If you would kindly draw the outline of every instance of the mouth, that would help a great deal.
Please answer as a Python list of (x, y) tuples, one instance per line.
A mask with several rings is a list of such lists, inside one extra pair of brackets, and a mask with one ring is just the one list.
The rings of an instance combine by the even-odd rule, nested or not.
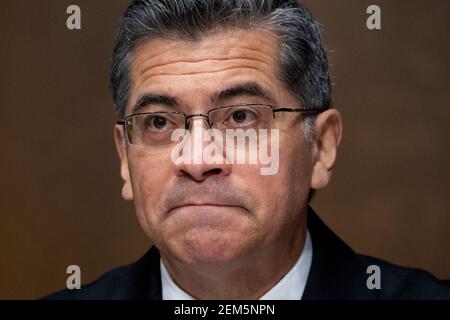
[(169, 213), (177, 209), (184, 208), (190, 208), (188, 207), (197, 208), (204, 208), (208, 207), (219, 208), (235, 208), (246, 209), (241, 206), (231, 204), (211, 203), (205, 202), (207, 203), (187, 203), (176, 206), (170, 209), (168, 212)]
[(166, 218), (180, 219), (176, 221), (182, 221), (181, 224), (185, 229), (206, 227), (207, 229), (220, 226), (222, 228), (225, 224), (229, 223), (230, 219), (242, 219), (242, 217), (248, 215), (248, 211), (240, 206), (211, 203), (194, 204), (190, 203), (186, 203), (173, 208), (167, 212)]

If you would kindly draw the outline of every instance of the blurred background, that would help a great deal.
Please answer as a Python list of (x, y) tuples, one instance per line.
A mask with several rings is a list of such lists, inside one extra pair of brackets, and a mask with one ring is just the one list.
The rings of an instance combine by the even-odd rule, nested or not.
[[(120, 16), (128, 4), (126, 0), (59, 0), (21, 1), (3, 0), (0, 12), (0, 179), (0, 299), (35, 299), (66, 286), (66, 266), (73, 264), (80, 265), (83, 283), (90, 282), (111, 269), (138, 259), (151, 246), (135, 218), (133, 205), (120, 199), (121, 181), (112, 132), (116, 118), (108, 85), (113, 37)], [(418, 1), (304, 0), (323, 26), (334, 85), (334, 104), (342, 113), (344, 121), (344, 137), (333, 181), (327, 189), (317, 193), (312, 204), (321, 217), (334, 231), (357, 251), (382, 258), (394, 263), (426, 269), (441, 278), (450, 278), (449, 118), (449, 53), (448, 30), (450, 2), (445, 0)], [(382, 29), (374, 32), (366, 28), (366, 8), (372, 4), (380, 5), (382, 15)], [(66, 27), (66, 8), (72, 4), (80, 5), (82, 30), (69, 31)]]

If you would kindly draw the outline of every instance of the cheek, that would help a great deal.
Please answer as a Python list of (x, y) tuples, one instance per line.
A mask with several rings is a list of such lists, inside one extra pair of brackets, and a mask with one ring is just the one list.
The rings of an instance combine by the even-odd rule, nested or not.
[(271, 153), (274, 160), (273, 153), (278, 151), (278, 171), (272, 175), (262, 175), (260, 169), (268, 165), (237, 165), (233, 166), (233, 176), (237, 177), (247, 188), (252, 194), (255, 200), (254, 212), (263, 220), (270, 220), (276, 217), (280, 217), (294, 206), (297, 208), (305, 203), (310, 187), (311, 169), (311, 165), (309, 145), (299, 136), (294, 137), (292, 132), (280, 132), (280, 138), (279, 149), (270, 148), (269, 155)]
[(264, 195), (265, 200), (265, 204), (271, 212), (272, 218), (279, 218), (281, 221), (285, 214), (295, 214), (296, 211), (305, 204), (310, 189), (311, 169), (310, 153), (308, 145), (301, 139), (302, 137), (288, 138), (280, 136), (279, 163), (279, 170), (277, 174), (272, 176), (261, 176), (261, 181), (257, 184), (264, 187), (261, 191)]
[(310, 186), (312, 171), (312, 165), (310, 144), (306, 142), (300, 137), (301, 141), (291, 142), (292, 147), (286, 150), (286, 186), (290, 201), (295, 203), (296, 206), (306, 205), (307, 199), (311, 185)]
[(129, 159), (130, 173), (136, 211), (140, 221), (146, 224), (145, 230), (148, 230), (148, 226), (155, 225), (163, 213), (161, 207), (160, 201), (166, 183), (170, 180), (171, 164), (170, 157), (167, 156), (167, 152), (154, 154), (150, 154), (137, 149), (130, 152)]

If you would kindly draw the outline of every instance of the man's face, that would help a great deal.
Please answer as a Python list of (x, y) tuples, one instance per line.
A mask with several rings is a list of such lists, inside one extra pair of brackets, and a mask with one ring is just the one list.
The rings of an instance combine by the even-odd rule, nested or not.
[[(170, 148), (152, 150), (151, 148), (126, 144), (122, 138), (123, 131), (117, 126), (116, 136), (119, 149), (122, 153), (122, 176), (125, 181), (122, 195), (127, 199), (133, 199), (140, 224), (146, 233), (163, 254), (168, 255), (186, 263), (208, 263), (231, 261), (256, 250), (267, 249), (279, 243), (292, 243), (301, 231), (304, 220), (303, 214), (311, 184), (313, 163), (311, 145), (304, 139), (302, 115), (296, 113), (278, 113), (275, 122), (275, 127), (279, 129), (279, 169), (276, 175), (261, 175), (260, 164), (176, 164), (172, 161)], [(144, 94), (153, 94), (173, 98), (177, 103), (176, 107), (165, 105), (165, 101), (153, 102), (143, 110), (173, 109), (188, 114), (206, 113), (210, 108), (247, 103), (267, 104), (277, 107), (301, 108), (295, 96), (277, 79), (277, 64), (278, 44), (272, 34), (266, 31), (233, 30), (217, 32), (196, 42), (156, 39), (143, 42), (135, 49), (131, 69), (131, 93), (126, 115), (131, 114), (133, 108)], [(228, 89), (251, 83), (261, 88), (268, 96), (237, 91), (220, 99), (220, 93)]]

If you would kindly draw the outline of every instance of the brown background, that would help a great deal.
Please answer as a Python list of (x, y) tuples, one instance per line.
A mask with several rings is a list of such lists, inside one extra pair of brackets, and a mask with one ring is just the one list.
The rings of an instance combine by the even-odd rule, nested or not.
[[(132, 204), (121, 201), (119, 167), (114, 147), (112, 132), (115, 117), (108, 87), (110, 57), (114, 29), (127, 1), (48, 0), (8, 1), (3, 1), (0, 13), (0, 137), (1, 141), (0, 174), (0, 299), (36, 298), (65, 286), (67, 265), (74, 264), (81, 266), (83, 283), (91, 281), (113, 267), (131, 262), (143, 254), (149, 245), (135, 218)], [(344, 138), (332, 185), (314, 198), (314, 206), (325, 221), (357, 251), (380, 257), (399, 264), (427, 269), (442, 278), (450, 278), (449, 154), (449, 63), (448, 28), (450, 1), (366, 1), (362, 0), (330, 1), (307, 0), (307, 4), (324, 27), (333, 75), (335, 104), (344, 116)], [(365, 26), (367, 6), (374, 2), (382, 7), (382, 31), (369, 31)], [(76, 3), (82, 8), (82, 31), (66, 30), (66, 7)]]

